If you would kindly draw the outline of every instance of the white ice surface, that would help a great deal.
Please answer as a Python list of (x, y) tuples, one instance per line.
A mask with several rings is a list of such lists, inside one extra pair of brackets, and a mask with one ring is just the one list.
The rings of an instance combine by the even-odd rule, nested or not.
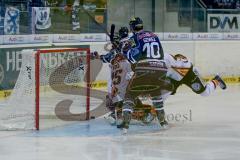
[[(170, 128), (166, 130), (160, 129), (156, 122), (148, 126), (134, 125), (130, 126), (129, 133), (125, 136), (121, 135), (121, 132), (113, 126), (111, 126), (102, 119), (96, 119), (89, 122), (76, 122), (58, 127), (36, 131), (19, 132), (11, 131), (7, 131), (0, 132), (0, 160), (238, 160), (240, 156), (240, 86), (235, 85), (230, 87), (225, 91), (218, 89), (214, 94), (209, 97), (202, 97), (193, 93), (187, 88), (181, 88), (176, 95), (169, 97), (165, 105), (169, 120)], [(171, 120), (174, 115), (176, 120)]]

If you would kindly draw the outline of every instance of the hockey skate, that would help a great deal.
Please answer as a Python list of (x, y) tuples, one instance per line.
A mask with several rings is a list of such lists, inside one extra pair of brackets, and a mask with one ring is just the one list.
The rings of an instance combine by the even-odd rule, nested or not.
[(219, 75), (216, 75), (213, 79), (213, 80), (218, 82), (219, 87), (224, 90), (227, 88), (226, 84), (223, 80)]
[(162, 120), (164, 121), (159, 122), (161, 127), (165, 129), (169, 128), (168, 127), (168, 122), (166, 120)]
[(116, 117), (114, 112), (112, 112), (106, 116), (104, 116), (104, 120), (105, 118), (111, 125), (115, 125), (116, 123)]
[(125, 128), (128, 129), (129, 127), (128, 123), (124, 122), (122, 122), (122, 123), (117, 125), (117, 128), (121, 129)]
[(122, 124), (117, 125), (117, 128), (122, 129), (124, 135), (125, 134), (126, 134), (129, 128), (129, 124), (125, 122), (120, 123)]
[(157, 111), (157, 116), (159, 123), (162, 128), (167, 129), (168, 127), (168, 123), (165, 118), (165, 114), (164, 110), (159, 110), (161, 111)]

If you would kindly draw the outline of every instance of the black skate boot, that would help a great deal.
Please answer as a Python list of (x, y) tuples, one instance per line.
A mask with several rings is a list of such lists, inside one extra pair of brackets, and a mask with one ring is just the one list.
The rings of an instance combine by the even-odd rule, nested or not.
[(121, 124), (117, 125), (117, 128), (122, 129), (124, 135), (125, 134), (126, 134), (129, 128), (129, 123), (128, 122), (124, 122), (124, 120)]
[(159, 123), (161, 127), (166, 129), (168, 127), (168, 123), (165, 119), (165, 114), (164, 110), (159, 110), (161, 111), (157, 111), (157, 116)]
[(117, 128), (121, 129), (125, 128), (128, 129), (129, 128), (129, 124), (125, 122), (121, 122), (123, 123), (117, 125)]
[(218, 75), (216, 75), (213, 79), (213, 80), (218, 82), (219, 87), (224, 90), (228, 87), (226, 85), (222, 78)]
[(165, 128), (166, 127), (168, 126), (168, 122), (166, 120), (162, 120), (164, 121), (160, 122), (161, 127)]

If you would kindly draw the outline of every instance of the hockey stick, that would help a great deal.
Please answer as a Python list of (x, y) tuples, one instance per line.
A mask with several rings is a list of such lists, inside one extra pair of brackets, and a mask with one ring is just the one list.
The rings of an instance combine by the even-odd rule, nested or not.
[(111, 27), (110, 33), (109, 38), (110, 36), (110, 40), (113, 44), (114, 40), (114, 36), (115, 28), (115, 24), (112, 24)]

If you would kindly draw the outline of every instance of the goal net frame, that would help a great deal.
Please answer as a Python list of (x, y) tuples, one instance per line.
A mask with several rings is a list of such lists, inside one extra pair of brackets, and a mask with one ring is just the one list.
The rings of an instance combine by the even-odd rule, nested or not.
[(41, 60), (40, 55), (43, 54), (55, 53), (72, 52), (79, 52), (86, 51), (86, 71), (85, 75), (86, 83), (86, 120), (89, 120), (90, 114), (90, 49), (88, 48), (54, 48), (50, 49), (43, 49), (37, 50), (37, 51), (34, 56), (35, 56), (35, 126), (36, 130), (39, 130), (40, 128), (40, 111), (41, 107), (40, 100), (40, 89), (41, 91), (40, 84), (40, 62)]

